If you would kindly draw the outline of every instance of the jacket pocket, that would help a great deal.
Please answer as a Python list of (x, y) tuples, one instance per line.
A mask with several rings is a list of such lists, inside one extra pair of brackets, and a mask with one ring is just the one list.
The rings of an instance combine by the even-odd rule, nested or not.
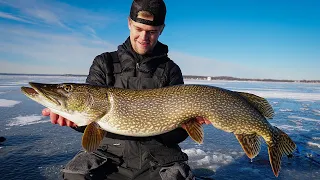
[(125, 145), (125, 141), (123, 140), (114, 139), (110, 138), (104, 138), (101, 144), (100, 148), (102, 151), (106, 151), (113, 154), (114, 155), (119, 157), (123, 157), (124, 153)]
[(125, 146), (125, 144), (123, 140), (119, 140), (110, 138), (104, 138), (98, 150), (94, 152), (95, 155), (105, 159), (110, 159), (115, 163), (118, 165), (122, 164), (123, 162), (123, 158)]

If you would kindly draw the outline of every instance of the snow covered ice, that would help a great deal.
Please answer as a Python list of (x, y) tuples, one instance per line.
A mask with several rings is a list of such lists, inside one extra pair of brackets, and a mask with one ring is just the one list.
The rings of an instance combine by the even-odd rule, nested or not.
[[(320, 179), (320, 84), (253, 82), (223, 81), (197, 81), (185, 80), (189, 84), (204, 84), (216, 86), (232, 90), (252, 93), (266, 98), (275, 110), (275, 118), (270, 120), (271, 124), (281, 129), (289, 135), (298, 146), (293, 158), (283, 157), (280, 173), (277, 179), (273, 174), (270, 166), (266, 144), (262, 140), (261, 152), (252, 162), (247, 157), (233, 134), (219, 130), (209, 125), (204, 126), (205, 139), (202, 145), (195, 144), (190, 138), (180, 144), (183, 151), (189, 155), (189, 164), (197, 176), (216, 179), (257, 179), (261, 180), (280, 179), (297, 179), (301, 180)], [(0, 178), (5, 179), (30, 179), (34, 180), (49, 179), (61, 179), (60, 169), (81, 149), (81, 134), (69, 128), (51, 124), (49, 118), (41, 115), (43, 106), (29, 99), (20, 92), (20, 87), (28, 85), (30, 81), (48, 83), (77, 82), (81, 83), (85, 81), (85, 77), (73, 76), (33, 76), (11, 75), (0, 75), (0, 135), (8, 139), (0, 145)]]

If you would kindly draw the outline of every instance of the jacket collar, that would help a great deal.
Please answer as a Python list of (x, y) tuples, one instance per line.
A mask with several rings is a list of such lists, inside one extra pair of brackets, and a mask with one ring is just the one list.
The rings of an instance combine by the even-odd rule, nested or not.
[[(127, 59), (129, 59), (135, 62), (136, 63), (145, 63), (154, 59), (163, 58), (161, 57), (166, 57), (168, 52), (168, 46), (158, 41), (153, 50), (151, 54), (141, 55), (136, 53), (133, 49), (130, 41), (130, 37), (128, 37), (125, 42), (121, 45), (118, 46), (118, 52), (120, 61)], [(125, 55), (122, 59), (121, 55), (122, 56)]]
[(168, 47), (158, 41), (152, 53), (147, 55), (140, 55), (135, 52), (132, 47), (129, 38), (127, 38), (127, 39), (122, 45), (118, 46), (118, 54), (119, 60), (121, 64), (123, 74), (124, 73), (129, 73), (131, 77), (132, 76), (137, 76), (140, 72), (149, 74), (155, 71), (157, 67), (161, 64), (165, 62), (169, 59), (167, 55), (168, 51)]

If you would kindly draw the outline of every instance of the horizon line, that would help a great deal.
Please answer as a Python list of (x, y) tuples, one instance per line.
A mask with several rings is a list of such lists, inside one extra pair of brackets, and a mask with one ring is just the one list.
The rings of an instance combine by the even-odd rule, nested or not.
[[(229, 76), (215, 76), (197, 75), (183, 75), (183, 77), (188, 77), (205, 78), (227, 78), (225, 79), (226, 81), (228, 77), (230, 81), (231, 80), (250, 80), (255, 81), (253, 80), (258, 80), (283, 81), (315, 81), (320, 82), (320, 80), (312, 79), (304, 79), (300, 80), (294, 79), (281, 79), (263, 78), (245, 78)], [(42, 74), (24, 73), (1, 73), (0, 71), (0, 75), (27, 75), (34, 76), (32, 75), (49, 76), (88, 76), (84, 74), (67, 74), (69, 73), (63, 74)]]

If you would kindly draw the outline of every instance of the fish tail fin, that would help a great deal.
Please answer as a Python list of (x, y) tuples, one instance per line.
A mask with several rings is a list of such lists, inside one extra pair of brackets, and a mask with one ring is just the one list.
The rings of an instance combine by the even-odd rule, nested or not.
[(279, 145), (281, 152), (287, 155), (288, 156), (292, 154), (296, 148), (296, 145), (288, 135), (276, 127), (273, 127), (277, 129), (280, 134), (280, 140)]
[(99, 147), (100, 143), (105, 135), (106, 132), (98, 127), (99, 126), (97, 123), (93, 122), (86, 126), (82, 139), (82, 145), (84, 149), (88, 152), (91, 152), (95, 150)]
[(260, 136), (256, 134), (235, 134), (235, 135), (247, 156), (251, 159), (252, 159), (258, 155), (259, 154), (261, 145)]
[(277, 130), (278, 134), (276, 140), (274, 140), (275, 142), (268, 144), (268, 148), (269, 158), (272, 169), (275, 176), (278, 177), (280, 169), (281, 161), (283, 154), (290, 155), (293, 153), (296, 148), (296, 145), (287, 134), (282, 131), (276, 127), (273, 127)]

